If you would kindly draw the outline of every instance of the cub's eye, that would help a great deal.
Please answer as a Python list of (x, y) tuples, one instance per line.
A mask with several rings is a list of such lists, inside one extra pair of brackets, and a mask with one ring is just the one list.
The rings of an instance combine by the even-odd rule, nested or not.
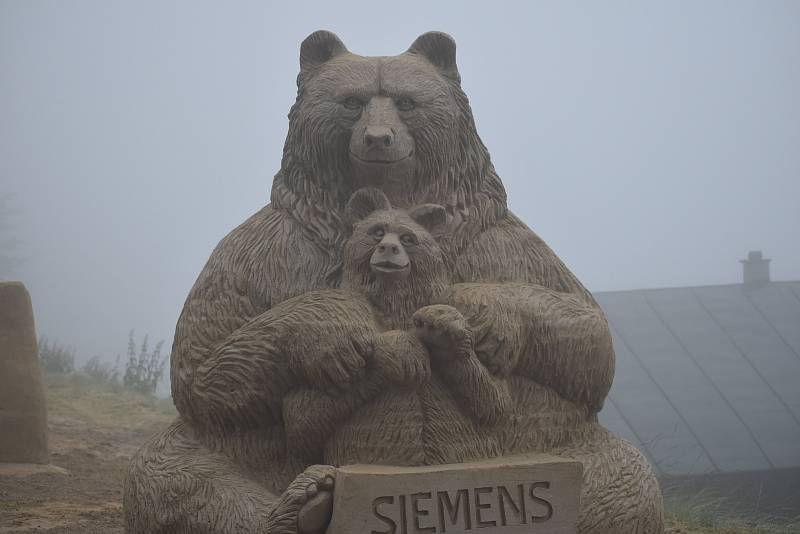
[(415, 104), (412, 98), (404, 97), (397, 100), (396, 105), (399, 110), (404, 111), (409, 111), (415, 109)]
[(417, 243), (417, 237), (412, 234), (403, 234), (400, 238), (401, 243), (406, 246), (416, 245)]
[(356, 110), (361, 109), (363, 105), (362, 101), (358, 98), (353, 96), (349, 96), (351, 97), (346, 98), (343, 102), (344, 107), (350, 110)]
[(375, 238), (375, 239), (380, 240), (384, 237), (385, 233), (384, 229), (380, 227), (375, 227), (369, 231), (369, 234)]

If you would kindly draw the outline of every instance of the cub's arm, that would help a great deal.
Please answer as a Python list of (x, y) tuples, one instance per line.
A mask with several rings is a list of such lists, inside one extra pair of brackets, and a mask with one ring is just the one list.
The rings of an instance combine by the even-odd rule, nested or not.
[(504, 376), (495, 376), (476, 355), (471, 328), (462, 313), (452, 306), (442, 305), (431, 305), (419, 309), (413, 316), (416, 333), (428, 348), (431, 359), (431, 366), (472, 417), (482, 424), (492, 426), (505, 419), (511, 412), (512, 402)]
[(441, 302), (456, 307), (467, 319), (474, 333), (478, 355), (491, 370), (500, 374), (511, 372), (530, 378), (552, 389), (564, 398), (586, 408), (589, 414), (600, 411), (613, 379), (614, 357), (609, 328), (601, 310), (589, 293), (543, 241), (509, 212), (508, 217), (495, 226), (484, 231), (459, 254), (456, 264), (456, 278), (464, 283), (455, 285)]

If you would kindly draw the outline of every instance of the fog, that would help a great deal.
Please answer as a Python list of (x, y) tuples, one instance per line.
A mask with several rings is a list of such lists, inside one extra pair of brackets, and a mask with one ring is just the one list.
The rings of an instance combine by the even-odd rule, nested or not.
[(337, 33), (351, 51), (369, 56), (402, 53), (420, 33), (433, 29), (449, 32), (458, 42), (458, 66), (482, 137), (507, 188), (511, 209), (547, 241), (591, 291), (735, 283), (741, 280), (740, 258), (753, 248), (772, 258), (773, 280), (800, 280), (800, 3), (791, 1), (554, 2), (297, 2), (51, 2), (1, 0), (0, 5), (0, 195), (7, 195), (13, 213), (6, 232), (21, 241), (14, 252), (25, 260), (8, 276), (24, 280), (32, 294), (39, 333), (76, 348), (81, 357), (112, 357), (124, 351), (129, 329), (170, 343), (184, 298), (214, 246), (225, 234), (268, 201), (272, 177), (279, 167), (289, 108), (295, 97), (299, 43), (311, 32), (323, 27)]

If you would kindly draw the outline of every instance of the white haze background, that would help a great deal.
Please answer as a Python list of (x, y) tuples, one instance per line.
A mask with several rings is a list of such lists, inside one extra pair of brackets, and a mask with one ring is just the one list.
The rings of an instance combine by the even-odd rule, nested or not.
[(432, 29), (448, 31), (458, 42), (458, 63), (480, 133), (507, 188), (512, 209), (546, 240), (591, 291), (740, 282), (740, 259), (751, 249), (762, 249), (773, 261), (773, 279), (800, 280), (800, 1), (424, 2), (158, 2), (1, 0), (0, 5), (0, 194), (10, 194), (15, 211), (12, 230), (26, 259), (13, 275), (25, 281), (32, 294), (39, 333), (75, 347), (84, 358), (97, 354), (109, 358), (124, 350), (129, 329), (170, 343), (183, 300), (214, 246), (227, 232), (267, 202), (272, 176), (278, 170), (290, 104), (294, 102), (299, 43), (314, 29), (335, 31), (352, 51), (370, 56), (402, 53), (419, 34)]

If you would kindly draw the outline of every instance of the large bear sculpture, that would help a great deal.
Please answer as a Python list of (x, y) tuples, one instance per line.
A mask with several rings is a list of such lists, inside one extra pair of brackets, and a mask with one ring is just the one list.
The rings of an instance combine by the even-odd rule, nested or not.
[[(131, 462), (124, 488), (125, 523), (128, 533), (225, 533), (310, 534), (323, 531), (329, 517), (322, 513), (335, 490), (335, 466), (347, 463), (419, 463), (462, 462), (484, 457), (546, 452), (582, 461), (583, 473), (579, 533), (646, 534), (663, 532), (661, 492), (649, 464), (634, 447), (602, 428), (596, 420), (613, 379), (614, 356), (608, 324), (594, 299), (544, 242), (507, 209), (505, 190), (476, 131), (467, 97), (461, 88), (454, 40), (436, 31), (421, 35), (405, 53), (391, 57), (364, 57), (351, 53), (333, 33), (318, 30), (301, 44), (297, 99), (290, 112), (281, 168), (274, 180), (270, 202), (220, 241), (190, 292), (177, 325), (171, 360), (172, 393), (179, 415), (175, 423), (145, 444)], [(373, 432), (374, 421), (405, 417), (404, 409), (376, 398), (336, 421), (316, 447), (292, 447), (305, 432), (294, 416), (314, 402), (297, 402), (296, 385), (305, 382), (334, 403), (363, 388), (375, 360), (376, 342), (414, 316), (427, 295), (396, 295), (395, 307), (338, 305), (311, 314), (283, 313), (289, 301), (317, 291), (343, 287), (343, 248), (353, 230), (345, 209), (353, 193), (364, 188), (381, 191), (391, 205), (403, 210), (434, 203), (445, 215), (435, 237), (452, 284), (461, 289), (442, 295), (439, 310), (460, 310), (452, 318), (446, 313), (423, 319), (443, 331), (468, 331), (479, 376), (493, 376), (510, 398), (503, 417), (490, 423), (454, 413), (452, 395), (431, 395), (425, 402), (424, 454), (398, 459), (388, 436)], [(448, 362), (429, 347), (432, 360)]]

